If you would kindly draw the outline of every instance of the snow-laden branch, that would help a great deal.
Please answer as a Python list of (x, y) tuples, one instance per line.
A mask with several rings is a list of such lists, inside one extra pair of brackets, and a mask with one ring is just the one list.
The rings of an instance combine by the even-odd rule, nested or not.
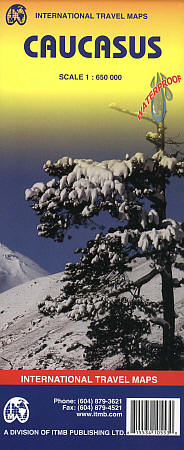
[[(159, 171), (164, 171), (169, 175), (178, 172), (184, 174), (184, 163), (173, 157), (168, 157), (159, 150), (152, 158), (148, 157), (142, 153), (137, 153), (130, 158), (128, 157), (124, 160), (108, 160), (100, 162), (83, 159), (74, 159), (67, 157), (62, 158), (55, 163), (47, 161), (43, 168), (50, 174), (55, 173), (56, 177), (51, 180), (47, 183), (37, 182), (30, 188), (26, 190), (26, 200), (31, 201), (31, 206), (38, 214), (42, 216), (40, 225), (38, 225), (38, 232), (39, 236), (48, 237), (53, 237), (60, 241), (62, 241), (66, 229), (77, 223), (85, 223), (87, 219), (99, 214), (103, 210), (107, 211), (122, 222), (127, 222), (132, 229), (132, 220), (134, 223), (134, 227), (144, 230), (154, 226), (158, 227), (160, 218), (157, 211), (153, 208), (147, 213), (140, 200), (145, 197), (154, 202), (164, 202), (162, 191), (158, 192), (157, 188), (152, 186), (152, 179), (159, 179)], [(144, 238), (144, 247), (148, 245)]]
[(172, 219), (168, 219), (162, 221), (160, 225), (162, 228), (157, 229), (154, 227), (150, 230), (145, 231), (131, 230), (129, 229), (122, 232), (118, 230), (112, 233), (108, 233), (106, 236), (106, 239), (112, 239), (116, 237), (120, 238), (122, 247), (126, 248), (125, 247), (134, 240), (137, 242), (138, 248), (145, 252), (151, 250), (152, 247), (156, 250), (161, 250), (165, 243), (171, 244), (174, 242), (180, 244), (184, 243), (184, 233), (183, 228), (181, 223), (176, 221)]

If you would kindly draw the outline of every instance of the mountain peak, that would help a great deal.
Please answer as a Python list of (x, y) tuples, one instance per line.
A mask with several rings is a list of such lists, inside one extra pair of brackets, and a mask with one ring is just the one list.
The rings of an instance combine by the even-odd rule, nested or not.
[(29, 258), (15, 251), (11, 250), (7, 247), (4, 244), (0, 243), (0, 293), (12, 288), (27, 281), (43, 276), (47, 275), (48, 273), (33, 261)]

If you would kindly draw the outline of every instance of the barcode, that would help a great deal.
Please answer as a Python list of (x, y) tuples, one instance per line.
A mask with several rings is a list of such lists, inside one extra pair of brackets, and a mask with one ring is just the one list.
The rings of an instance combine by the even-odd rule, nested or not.
[(126, 409), (126, 435), (155, 435), (164, 436), (168, 435), (179, 436), (180, 434), (180, 398), (127, 398)]

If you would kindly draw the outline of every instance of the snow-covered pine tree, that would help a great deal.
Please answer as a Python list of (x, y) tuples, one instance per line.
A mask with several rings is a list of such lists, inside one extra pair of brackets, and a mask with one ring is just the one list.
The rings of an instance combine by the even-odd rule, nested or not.
[[(166, 186), (170, 183), (169, 178), (174, 175), (180, 177), (183, 175), (183, 169), (184, 159), (177, 159), (177, 155), (184, 155), (179, 150), (180, 145), (184, 144), (184, 141), (180, 142), (165, 136), (165, 129), (164, 120), (166, 113), (166, 100), (172, 100), (173, 96), (169, 88), (165, 87), (165, 96), (162, 88), (151, 103), (152, 116), (145, 114), (142, 118), (147, 121), (151, 122), (157, 128), (156, 132), (146, 132), (146, 139), (156, 146), (156, 152), (151, 159), (156, 159), (159, 161), (159, 165), (166, 169), (166, 171), (156, 171), (153, 185), (155, 188), (154, 197), (150, 198), (154, 202), (154, 207), (158, 214), (160, 222), (166, 220), (167, 214), (167, 209)], [(162, 285), (162, 293), (164, 317), (163, 326), (163, 346), (165, 354), (168, 358), (172, 358), (172, 353), (174, 340), (175, 326), (174, 296), (172, 270), (172, 265), (178, 253), (183, 255), (182, 248), (183, 245), (181, 237), (179, 246), (177, 242), (174, 243), (174, 248), (171, 253), (167, 249), (167, 247), (163, 247), (163, 251), (158, 260), (160, 266), (159, 271), (161, 275)], [(120, 108), (116, 104), (112, 103), (109, 107), (119, 112), (132, 116), (137, 117), (137, 113), (134, 113), (124, 108)], [(173, 145), (178, 148), (175, 153), (168, 153), (165, 148), (166, 144)], [(155, 87), (155, 77), (153, 77), (150, 87)], [(157, 83), (161, 81), (159, 73), (157, 73)], [(162, 79), (166, 78), (162, 73), (161, 75)], [(180, 224), (183, 230), (183, 224)]]
[[(141, 153), (136, 153), (130, 158), (127, 154), (124, 160), (109, 160), (98, 162), (91, 159), (73, 159), (65, 156), (54, 163), (49, 160), (44, 164), (44, 170), (53, 178), (47, 183), (37, 182), (31, 188), (26, 190), (26, 200), (30, 201), (31, 207), (40, 217), (40, 223), (38, 227), (38, 235), (46, 238), (50, 237), (56, 241), (62, 242), (68, 230), (75, 225), (87, 224), (95, 215), (99, 215), (101, 211), (108, 211), (110, 215), (119, 220), (117, 227), (110, 231), (103, 238), (100, 234), (83, 252), (82, 261), (85, 265), (85, 259), (93, 268), (104, 267), (104, 273), (122, 267), (123, 262), (129, 262), (135, 258), (144, 256), (151, 261), (152, 271), (136, 283), (138, 289), (159, 272), (162, 280), (163, 318), (154, 319), (156, 323), (163, 327), (163, 345), (166, 358), (172, 358), (172, 351), (174, 340), (175, 321), (172, 270), (172, 266), (177, 254), (183, 254), (184, 232), (184, 225), (171, 218), (166, 218), (166, 186), (172, 176), (181, 177), (184, 173), (184, 160), (165, 152), (164, 126), (163, 122), (157, 125), (157, 133), (147, 132), (147, 139), (154, 143), (156, 147), (156, 153), (151, 157)], [(110, 244), (118, 241), (118, 246)], [(154, 123), (153, 119), (147, 119)]]

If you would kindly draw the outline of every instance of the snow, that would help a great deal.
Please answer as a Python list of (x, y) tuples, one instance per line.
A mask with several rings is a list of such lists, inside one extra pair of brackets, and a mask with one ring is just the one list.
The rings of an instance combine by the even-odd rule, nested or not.
[(12, 251), (2, 244), (0, 244), (0, 292), (5, 291), (25, 282), (42, 276), (46, 276), (47, 272), (30, 259), (17, 252)]
[(67, 176), (65, 175), (61, 178), (60, 183), (60, 189), (62, 192), (63, 188), (67, 185)]
[[(53, 299), (60, 294), (64, 281), (64, 273), (59, 273), (37, 279), (18, 286), (5, 292), (0, 294), (0, 322), (1, 352), (0, 365), (0, 369), (9, 369), (11, 363), (14, 369), (22, 368), (27, 369), (90, 369), (83, 358), (84, 345), (89, 345), (89, 340), (86, 336), (88, 321), (81, 321), (76, 322), (68, 318), (66, 314), (62, 313), (53, 317), (48, 316), (44, 316), (38, 312), (38, 305), (47, 295), (51, 295)], [(176, 333), (184, 339), (184, 301), (183, 284), (181, 287), (175, 288)], [(141, 288), (141, 294), (152, 301), (161, 302), (161, 278), (159, 274), (148, 283)], [(128, 271), (127, 275), (131, 280), (135, 281), (150, 272), (149, 263), (143, 258), (132, 261), (132, 272)], [(161, 342), (162, 338), (162, 328), (157, 325), (152, 325), (152, 333), (150, 338), (152, 342)], [(110, 358), (106, 362), (106, 369), (115, 369), (120, 366), (121, 355), (120, 353), (115, 365), (111, 367), (114, 357)], [(173, 276), (179, 279), (182, 278), (183, 272), (176, 268), (173, 268)]]
[(62, 189), (62, 190), (60, 194), (60, 199), (62, 203), (67, 197), (67, 189), (66, 188)]
[[(177, 288), (174, 288), (175, 303), (176, 323), (176, 334), (180, 336), (184, 341), (184, 291), (182, 283), (181, 286)], [(160, 274), (159, 274), (146, 284), (142, 286), (141, 291), (141, 295), (155, 302), (162, 302), (161, 293), (161, 278)], [(141, 264), (140, 259), (136, 259), (132, 264), (132, 272), (128, 272), (128, 276), (133, 282), (150, 272), (149, 262), (143, 259)], [(152, 337), (152, 341), (158, 342), (158, 338), (162, 342), (162, 334), (161, 327), (155, 325), (153, 328)], [(181, 280), (183, 276), (183, 272), (175, 267), (173, 267), (173, 278)], [(178, 257), (178, 261), (180, 261), (180, 257)]]
[[(153, 227), (151, 230), (141, 232), (137, 230), (127, 230), (120, 232), (119, 230), (112, 233), (109, 233), (105, 236), (111, 238), (118, 236), (121, 238), (121, 242), (124, 247), (129, 243), (129, 237), (138, 239), (138, 247), (144, 252), (149, 249), (153, 245), (155, 249), (160, 249), (160, 245), (164, 245), (164, 241), (167, 241), (171, 243), (172, 240), (177, 241), (180, 245), (184, 239), (184, 232), (182, 226), (180, 222), (176, 222), (172, 219), (167, 219), (162, 221), (161, 226), (164, 228), (157, 229)], [(147, 214), (143, 208), (141, 211), (141, 224), (143, 228), (145, 228), (147, 219)], [(158, 216), (156, 211), (152, 210), (152, 216), (148, 216), (149, 219), (152, 218), (157, 225), (158, 223)], [(123, 203), (118, 210), (123, 213), (124, 209)]]
[(0, 314), (0, 329), (2, 330), (4, 326), (7, 322), (15, 320), (16, 317), (21, 315), (26, 314), (32, 311), (37, 312), (37, 306), (40, 300), (47, 296), (52, 294), (54, 297), (60, 294), (61, 282), (58, 280), (62, 279), (63, 273), (59, 273), (61, 274), (56, 274), (42, 277), (31, 280), (26, 283), (20, 285), (9, 290), (4, 293), (0, 294), (0, 311), (4, 310), (4, 314)]
[(177, 159), (173, 157), (171, 157), (163, 156), (163, 157), (160, 162), (160, 166), (164, 166), (162, 167), (167, 168), (171, 171), (172, 171), (174, 167), (175, 167), (177, 163)]
[(55, 195), (55, 189), (53, 188), (48, 188), (42, 196), (40, 200), (40, 202), (44, 202), (50, 199), (51, 196)]
[(149, 223), (156, 223), (154, 224), (159, 225), (159, 216), (157, 212), (153, 209), (151, 209), (148, 214), (148, 219)]
[(143, 153), (136, 153), (131, 159), (131, 161), (138, 161), (136, 162), (141, 163), (143, 164), (146, 160), (147, 158), (145, 154)]
[(25, 190), (25, 198), (27, 202), (29, 200), (32, 199), (35, 194), (33, 190), (34, 189), (29, 189), (31, 188)]
[(92, 214), (91, 213), (89, 209), (87, 205), (83, 210), (82, 212), (82, 216), (87, 217), (88, 217)]
[(20, 368), (27, 369), (77, 369), (82, 369), (87, 368), (83, 358), (84, 344), (89, 346), (89, 341), (86, 336), (87, 328), (87, 322), (75, 322), (70, 319), (64, 314), (60, 314), (53, 319), (49, 316), (46, 317), (39, 313), (37, 304), (49, 294), (53, 297), (58, 296), (62, 287), (62, 282), (63, 274), (60, 273), (33, 280), (9, 290), (5, 293), (0, 294), (0, 346), (1, 350), (0, 363), (0, 369)]
[[(125, 160), (105, 160), (100, 162), (89, 159), (73, 159), (67, 156), (60, 159), (55, 163), (47, 161), (43, 168), (52, 175), (54, 171), (59, 179), (52, 179), (46, 185), (40, 182), (36, 183), (30, 188), (26, 190), (25, 194), (26, 200), (32, 201), (32, 208), (41, 213), (47, 210), (49, 218), (54, 217), (55, 212), (62, 213), (69, 216), (70, 207), (72, 210), (72, 214), (80, 214), (82, 218), (92, 217), (94, 214), (98, 214), (100, 210), (104, 208), (104, 202), (106, 202), (106, 207), (112, 215), (112, 206), (114, 215), (122, 222), (130, 220), (131, 212), (131, 204), (134, 203), (134, 210), (137, 210), (137, 218), (143, 230), (147, 230), (149, 223), (153, 226), (159, 226), (159, 217), (157, 212), (153, 209), (148, 213), (140, 203), (136, 202), (136, 197), (141, 199), (145, 195), (149, 200), (154, 192), (154, 188), (150, 189), (145, 188), (144, 192), (136, 187), (133, 189), (128, 179), (140, 165), (140, 170), (143, 170), (152, 172), (155, 167), (161, 166), (168, 171), (176, 173), (183, 173), (184, 169), (184, 165), (180, 160), (178, 163), (176, 158), (165, 155), (163, 151), (159, 151), (151, 158), (140, 152), (135, 153), (131, 158), (127, 155)], [(156, 237), (153, 244), (155, 248), (159, 248), (161, 239), (170, 242), (169, 229), (166, 234), (161, 232)], [(171, 230), (171, 235), (180, 242), (183, 238), (182, 230), (178, 227), (175, 231)], [(45, 230), (40, 230), (39, 236), (50, 235), (49, 223)], [(142, 247), (147, 249), (151, 239), (148, 235)], [(70, 225), (70, 217), (67, 226), (65, 223), (64, 230)], [(63, 221), (60, 228), (63, 230)], [(77, 207), (82, 204), (82, 209)], [(157, 199), (159, 194), (156, 192)], [(57, 227), (56, 234), (59, 232)], [(163, 196), (161, 192), (161, 201)]]
[(44, 192), (46, 188), (45, 184), (41, 182), (37, 182), (39, 183), (35, 183), (32, 188), (33, 190), (37, 190), (36, 189), (42, 192)]
[(50, 188), (57, 186), (56, 185), (56, 181), (57, 180), (53, 179), (48, 182), (47, 183), (47, 187)]

